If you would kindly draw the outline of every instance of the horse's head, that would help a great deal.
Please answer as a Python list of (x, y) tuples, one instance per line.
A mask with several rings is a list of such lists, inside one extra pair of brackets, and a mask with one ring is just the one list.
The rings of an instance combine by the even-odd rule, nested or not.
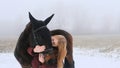
[(32, 46), (36, 47), (34, 46), (39, 45), (45, 45), (47, 49), (48, 48), (51, 48), (52, 47), (51, 38), (50, 32), (48, 28), (47, 29), (47, 25), (50, 21), (54, 15), (54, 14), (49, 17), (46, 19), (44, 21), (35, 19), (31, 14), (30, 12), (29, 14), (30, 22), (32, 25), (31, 39), (32, 40), (31, 43), (32, 41)]

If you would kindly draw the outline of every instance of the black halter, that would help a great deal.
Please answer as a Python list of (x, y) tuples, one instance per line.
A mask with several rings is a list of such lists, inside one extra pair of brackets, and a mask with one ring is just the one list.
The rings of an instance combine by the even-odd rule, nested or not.
[[(45, 26), (43, 26), (35, 30), (32, 29), (33, 37), (33, 39), (35, 43), (35, 45), (39, 45), (37, 38), (35, 34), (35, 32), (36, 32), (41, 29), (46, 28), (48, 27)], [(48, 54), (53, 53), (53, 48), (48, 48), (50, 49), (47, 49), (43, 52), (39, 52), (41, 53), (46, 54), (50, 53)]]
[(36, 32), (41, 29), (44, 28), (48, 28), (45, 26), (43, 26), (35, 30), (32, 29), (33, 36), (34, 42), (35, 40), (35, 45), (39, 45), (38, 41), (36, 37), (35, 32)]

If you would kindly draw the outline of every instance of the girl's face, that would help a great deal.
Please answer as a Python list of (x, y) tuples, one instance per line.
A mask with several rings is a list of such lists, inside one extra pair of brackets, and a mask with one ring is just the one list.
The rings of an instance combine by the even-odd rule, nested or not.
[(57, 47), (58, 45), (58, 39), (56, 34), (55, 36), (50, 37), (52, 38), (52, 45), (53, 47)]

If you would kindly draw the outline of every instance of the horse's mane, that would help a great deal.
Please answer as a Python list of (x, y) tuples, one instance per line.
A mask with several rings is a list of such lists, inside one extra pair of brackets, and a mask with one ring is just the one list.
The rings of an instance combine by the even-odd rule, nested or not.
[[(31, 23), (28, 23), (26, 27), (22, 33), (21, 34), (19, 38), (17, 43), (17, 47), (16, 47), (14, 52), (16, 52), (14, 54), (17, 59), (20, 63), (21, 64), (25, 65), (30, 64), (32, 57), (27, 53), (27, 49), (29, 46), (29, 35), (31, 32), (32, 27)], [(26, 59), (26, 57), (27, 57), (27, 58)]]
[(28, 38), (30, 33), (31, 33), (31, 27), (32, 29), (31, 23), (28, 23), (26, 26), (26, 27), (22, 33), (21, 34), (18, 40), (18, 41), (17, 45), (18, 44), (22, 42), (23, 43), (21, 44), (26, 44), (24, 43), (23, 42), (27, 42), (25, 41), (29, 39), (26, 38)]

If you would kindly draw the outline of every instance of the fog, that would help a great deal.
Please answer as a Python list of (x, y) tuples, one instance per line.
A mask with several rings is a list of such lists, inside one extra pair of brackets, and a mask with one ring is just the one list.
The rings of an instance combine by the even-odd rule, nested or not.
[(102, 34), (100, 35), (107, 34), (120, 34), (120, 1), (118, 0), (1, 0), (0, 5), (0, 37), (14, 37), (20, 35), (20, 34), (24, 29), (26, 25), (29, 21), (28, 12), (32, 12), (31, 13), (35, 18), (39, 20), (43, 20), (49, 16), (54, 13), (55, 15), (51, 21), (48, 25), (48, 27), (50, 30), (55, 29), (63, 29), (69, 32), (74, 35), (79, 35), (88, 34), (86, 35), (93, 34)]

